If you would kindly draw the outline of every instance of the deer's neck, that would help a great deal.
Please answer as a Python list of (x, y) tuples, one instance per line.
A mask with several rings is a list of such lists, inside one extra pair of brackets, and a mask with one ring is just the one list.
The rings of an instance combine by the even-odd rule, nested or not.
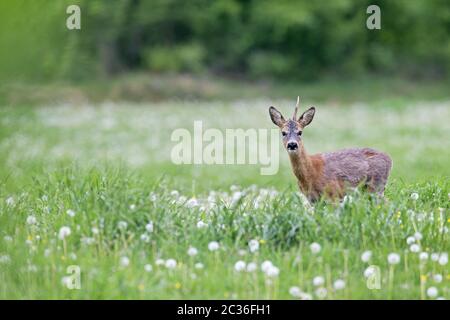
[(304, 147), (302, 142), (300, 142), (297, 152), (293, 153), (289, 153), (291, 163), (293, 172), (296, 177), (297, 178), (302, 189), (305, 191), (309, 190), (311, 188), (315, 174), (315, 169), (312, 162), (311, 157), (307, 153)]

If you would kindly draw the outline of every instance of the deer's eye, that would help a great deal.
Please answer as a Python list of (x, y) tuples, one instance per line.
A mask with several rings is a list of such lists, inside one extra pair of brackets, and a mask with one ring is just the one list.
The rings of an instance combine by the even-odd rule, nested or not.
[(299, 131), (298, 134), (298, 136), (301, 136), (302, 135), (302, 131)]
[(287, 134), (287, 132), (282, 131), (282, 136), (286, 136)]

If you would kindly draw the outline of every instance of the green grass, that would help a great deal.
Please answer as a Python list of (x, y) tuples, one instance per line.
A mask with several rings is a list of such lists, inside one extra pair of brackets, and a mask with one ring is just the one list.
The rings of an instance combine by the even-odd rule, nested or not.
[[(317, 109), (316, 117), (303, 136), (307, 150), (312, 153), (353, 146), (371, 146), (392, 154), (394, 165), (384, 202), (357, 191), (342, 204), (320, 203), (313, 208), (305, 204), (297, 190), (287, 157), (281, 148), (280, 170), (276, 176), (260, 176), (258, 166), (176, 166), (170, 162), (171, 132), (176, 128), (192, 128), (194, 120), (203, 120), (205, 127), (224, 128), (272, 128), (267, 109), (272, 103), (286, 114), (291, 113), (294, 100), (247, 100), (223, 102), (167, 102), (140, 104), (61, 105), (41, 107), (2, 107), (0, 114), (0, 298), (22, 299), (27, 298), (74, 298), (225, 299), (256, 298), (295, 299), (289, 292), (294, 285), (315, 299), (322, 298), (316, 292), (319, 287), (327, 289), (326, 299), (431, 299), (426, 292), (431, 286), (437, 288), (439, 297), (449, 298), (449, 269), (443, 258), (449, 250), (449, 211), (450, 105), (448, 101), (425, 101), (403, 98), (404, 103), (393, 106), (391, 98), (373, 103), (343, 103), (325, 102), (312, 98), (305, 99), (303, 107), (314, 103)], [(81, 267), (81, 290), (70, 290), (61, 283), (70, 264)], [(380, 267), (380, 290), (368, 289), (364, 272), (370, 264)], [(416, 242), (430, 257), (421, 263), (418, 253), (411, 251), (406, 239), (418, 232), (423, 236)], [(236, 272), (233, 267), (238, 260), (257, 263), (255, 272)], [(267, 259), (280, 270), (277, 277), (268, 277), (259, 267)], [(175, 259), (177, 263), (173, 270), (157, 263), (158, 259)], [(400, 254), (400, 264), (389, 265), (386, 258), (391, 253)], [(62, 241), (57, 234), (63, 226), (69, 227), (72, 233)], [(259, 250), (250, 253), (248, 242), (253, 239), (259, 241)], [(373, 251), (371, 261), (363, 262), (360, 255), (367, 250)], [(332, 284), (339, 279), (345, 280), (345, 289), (335, 290)], [(217, 241), (221, 248), (213, 252), (207, 250), (210, 241)], [(312, 280), (319, 275), (325, 279), (324, 284), (315, 287)], [(322, 250), (314, 255), (309, 246), (316, 241)], [(189, 247), (198, 248), (197, 256), (188, 256)], [(187, 200), (195, 197), (199, 206), (189, 206)], [(439, 253), (440, 262), (430, 259), (433, 253)], [(145, 226), (151, 221), (154, 231), (148, 232)], [(35, 217), (35, 224), (26, 223), (29, 216)], [(146, 264), (152, 265), (152, 272), (145, 271)], [(203, 263), (203, 269), (196, 269), (195, 263)], [(413, 193), (420, 195), (416, 201), (410, 197)], [(207, 225), (198, 229), (199, 220)]]

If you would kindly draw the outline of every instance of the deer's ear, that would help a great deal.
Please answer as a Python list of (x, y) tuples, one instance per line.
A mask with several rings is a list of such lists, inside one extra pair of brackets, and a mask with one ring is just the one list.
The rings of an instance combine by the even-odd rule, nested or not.
[(315, 112), (315, 108), (313, 107), (312, 107), (311, 108), (304, 112), (300, 117), (298, 121), (302, 127), (304, 127), (310, 124), (314, 117)]
[(282, 126), (285, 122), (285, 120), (282, 115), (275, 107), (271, 106), (269, 109), (269, 112), (272, 122), (279, 127), (283, 127)]

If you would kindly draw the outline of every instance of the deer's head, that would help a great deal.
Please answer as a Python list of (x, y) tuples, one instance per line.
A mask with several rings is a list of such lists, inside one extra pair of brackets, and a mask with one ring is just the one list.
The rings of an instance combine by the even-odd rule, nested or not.
[(289, 153), (297, 152), (299, 148), (302, 137), (303, 130), (306, 126), (310, 124), (313, 119), (315, 113), (315, 109), (313, 106), (306, 111), (297, 119), (297, 112), (299, 104), (299, 99), (298, 97), (294, 113), (292, 119), (285, 120), (281, 113), (274, 107), (272, 105), (269, 109), (270, 116), (272, 120), (272, 122), (280, 128), (282, 135), (282, 140), (283, 144)]

